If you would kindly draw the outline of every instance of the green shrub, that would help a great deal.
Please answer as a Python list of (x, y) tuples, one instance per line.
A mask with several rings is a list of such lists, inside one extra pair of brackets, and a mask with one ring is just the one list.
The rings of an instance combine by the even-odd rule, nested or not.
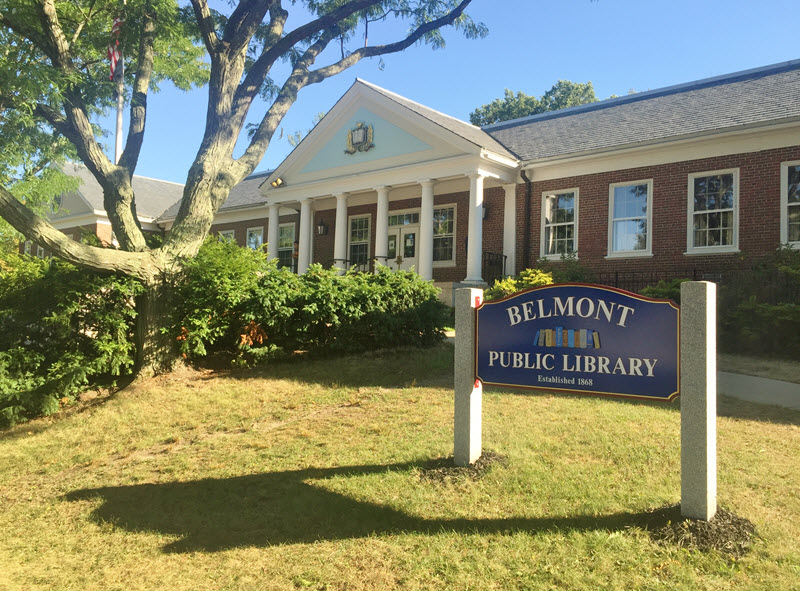
[(501, 280), (496, 280), (493, 286), (488, 289), (484, 292), (484, 296), (485, 300), (490, 301), (502, 298), (527, 289), (546, 285), (550, 285), (554, 283), (552, 273), (546, 272), (540, 269), (525, 269), (516, 277), (507, 277)]
[(551, 273), (553, 278), (554, 283), (567, 283), (571, 282), (580, 283), (591, 283), (595, 282), (596, 278), (595, 274), (590, 268), (583, 265), (578, 261), (577, 253), (565, 253), (560, 256), (560, 260), (556, 261), (545, 259), (538, 261), (537, 266), (545, 272)]
[(640, 292), (642, 295), (653, 298), (669, 299), (680, 305), (680, 286), (683, 282), (691, 280), (678, 278), (679, 279), (665, 280), (660, 280), (656, 285), (644, 287)]
[(141, 285), (134, 280), (92, 273), (57, 260), (45, 261), (30, 257), (11, 254), (0, 260), (0, 424), (9, 425), (29, 418), (54, 412), (62, 405), (73, 402), (78, 393), (90, 385), (111, 379), (131, 371), (134, 363), (135, 349), (133, 338), (135, 296), (141, 292)]
[(238, 365), (250, 364), (298, 350), (320, 353), (356, 352), (395, 346), (428, 346), (444, 338), (444, 328), (450, 317), (448, 308), (438, 301), (436, 288), (414, 273), (396, 272), (381, 266), (376, 274), (351, 272), (343, 275), (336, 269), (324, 269), (319, 265), (311, 265), (305, 274), (298, 276), (286, 269), (278, 268), (276, 261), (267, 262), (263, 253), (210, 239), (203, 247), (197, 258), (186, 265), (186, 271), (178, 286), (180, 304), (173, 330), (184, 356), (196, 359), (220, 350), (236, 352)]

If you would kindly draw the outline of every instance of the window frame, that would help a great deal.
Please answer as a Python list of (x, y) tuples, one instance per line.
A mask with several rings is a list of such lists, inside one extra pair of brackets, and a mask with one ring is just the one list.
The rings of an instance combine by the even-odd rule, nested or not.
[[(687, 178), (687, 249), (684, 255), (705, 254), (739, 253), (739, 184), (740, 175), (739, 168), (723, 169), (690, 173)], [(732, 173), (733, 191), (733, 245), (694, 246), (694, 185), (697, 178), (723, 175)]]
[[(609, 184), (608, 230), (608, 246), (606, 258), (619, 258), (652, 257), (652, 228), (653, 178), (613, 183)], [(614, 221), (618, 219), (614, 217), (614, 208), (615, 188), (634, 186), (635, 185), (647, 185), (647, 214), (646, 212), (647, 223), (646, 230), (647, 234), (646, 249), (635, 250), (613, 251), (614, 229)], [(619, 218), (620, 220), (629, 219), (639, 219), (637, 218)]]
[(236, 238), (235, 237), (235, 230), (233, 229), (227, 230), (219, 231), (217, 235), (220, 240), (224, 239), (235, 242)]
[[(434, 205), (434, 214), (436, 210), (451, 209), (453, 210), (453, 228), (452, 237), (453, 243), (451, 259), (437, 261), (433, 259), (433, 268), (443, 268), (454, 267), (456, 266), (457, 246), (457, 231), (458, 209), (456, 203), (450, 203), (446, 204)], [(433, 235), (433, 240), (434, 244), (437, 237), (435, 233)], [(432, 246), (431, 256), (433, 257), (433, 248)]]
[(245, 235), (245, 247), (250, 248), (249, 239), (251, 232), (256, 232), (260, 233), (261, 238), (259, 247), (253, 250), (263, 249), (264, 243), (264, 226), (259, 226), (257, 227), (247, 227)]
[(364, 264), (351, 262), (351, 249), (353, 245), (352, 240), (352, 222), (357, 219), (367, 219), (367, 236), (365, 242), (356, 242), (357, 245), (366, 244), (367, 254), (365, 262), (368, 264), (371, 260), (371, 250), (370, 246), (371, 242), (372, 234), (371, 214), (348, 215), (347, 232), (347, 249), (346, 254), (349, 267), (355, 264)]
[[(280, 256), (281, 252), (289, 252), (289, 258), (290, 264), (283, 267), (291, 269), (294, 273), (296, 266), (296, 261), (294, 257), (294, 250), (297, 239), (297, 228), (295, 222), (286, 222), (278, 224), (278, 233), (276, 249), (276, 257), (280, 265)], [(280, 241), (281, 229), (291, 227), (292, 231), (292, 240), (289, 247), (281, 247)]]
[[(579, 223), (579, 187), (543, 191), (540, 206), (540, 258), (546, 260), (561, 260), (562, 253), (547, 254), (545, 249), (546, 219), (545, 215), (546, 209), (545, 205), (547, 197), (560, 195), (570, 193), (574, 193), (574, 218), (572, 223), (574, 226), (573, 239), (574, 245), (572, 254), (578, 259), (579, 239), (578, 225)], [(568, 225), (568, 223), (556, 223), (549, 226), (564, 225)]]
[[(800, 241), (789, 242), (788, 223), (788, 209), (790, 206), (788, 202), (788, 185), (789, 177), (788, 173), (790, 167), (800, 167), (800, 160), (782, 162), (780, 166), (780, 244), (788, 244), (791, 248), (800, 249)], [(791, 206), (800, 208), (800, 204)]]

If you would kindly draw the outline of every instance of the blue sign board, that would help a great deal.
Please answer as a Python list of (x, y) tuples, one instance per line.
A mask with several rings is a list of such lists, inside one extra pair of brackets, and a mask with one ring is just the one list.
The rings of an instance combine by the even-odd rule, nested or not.
[(483, 303), (477, 310), (476, 357), (476, 377), (486, 384), (671, 401), (679, 395), (679, 308), (670, 300), (657, 300), (606, 286), (575, 284), (562, 284), (531, 289), (497, 301)]

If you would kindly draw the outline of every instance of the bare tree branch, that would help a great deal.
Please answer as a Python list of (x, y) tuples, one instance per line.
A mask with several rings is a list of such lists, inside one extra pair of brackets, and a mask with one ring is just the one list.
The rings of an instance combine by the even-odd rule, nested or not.
[(139, 57), (132, 92), (129, 128), (125, 147), (120, 157), (119, 165), (127, 170), (128, 174), (132, 176), (136, 167), (144, 138), (147, 108), (147, 95), (153, 70), (155, 33), (155, 15), (152, 8), (152, 3), (148, 1), (145, 10), (139, 46)]
[(147, 282), (152, 281), (157, 274), (156, 257), (149, 253), (133, 253), (88, 246), (80, 243), (65, 235), (20, 202), (4, 188), (0, 185), (0, 213), (13, 227), (38, 244), (49, 249), (60, 257), (74, 264), (90, 269), (121, 273), (138, 278)]
[(337, 62), (313, 71), (305, 70), (313, 63), (313, 59), (307, 59), (308, 53), (301, 59), (256, 130), (246, 151), (236, 162), (245, 176), (253, 171), (263, 157), (275, 131), (291, 105), (296, 101), (298, 92), (306, 86), (320, 82), (345, 70), (366, 57), (373, 57), (401, 51), (412, 45), (429, 32), (451, 24), (462, 15), (471, 0), (464, 0), (448, 14), (419, 26), (403, 40), (390, 44), (360, 48)]
[(207, 0), (191, 0), (191, 2), (203, 41), (210, 56), (214, 61), (218, 52), (219, 39), (216, 33), (214, 20), (208, 5)]

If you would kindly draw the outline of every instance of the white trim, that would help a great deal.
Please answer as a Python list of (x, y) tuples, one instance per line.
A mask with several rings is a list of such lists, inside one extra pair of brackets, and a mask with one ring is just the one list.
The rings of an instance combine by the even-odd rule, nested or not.
[[(453, 238), (452, 259), (443, 261), (433, 261), (433, 268), (452, 268), (456, 266), (456, 262), (458, 243), (457, 239), (458, 231), (458, 226), (457, 222), (458, 218), (457, 203), (451, 203), (447, 204), (442, 204), (438, 205), (434, 204), (434, 212), (438, 209), (453, 209)], [(434, 234), (434, 242), (436, 238), (436, 234)]]
[(218, 231), (216, 235), (220, 238), (225, 238), (223, 239), (235, 241), (235, 229), (229, 229), (231, 230)]
[[(739, 249), (739, 168), (725, 169), (690, 173), (687, 178), (687, 249), (684, 255), (738, 253)], [(694, 238), (693, 222), (694, 218), (694, 180), (699, 177), (706, 177), (726, 174), (733, 174), (733, 180), (733, 245), (708, 246), (700, 247), (693, 246)]]
[[(545, 201), (547, 196), (562, 195), (560, 194), (574, 193), (574, 229), (573, 237), (574, 239), (573, 252), (578, 258), (578, 241), (579, 237), (578, 226), (579, 219), (578, 215), (579, 211), (579, 187), (560, 189), (550, 191), (543, 191), (540, 206), (540, 258), (547, 260), (560, 260), (562, 253), (552, 254), (545, 254)], [(559, 223), (559, 225), (567, 225), (567, 223)]]
[[(347, 219), (347, 248), (346, 255), (348, 262), (350, 259), (351, 250), (352, 222), (354, 219), (367, 218), (367, 237), (364, 243), (367, 245), (367, 255), (366, 259), (367, 263), (371, 260), (372, 250), (371, 252), (370, 243), (372, 239), (371, 214), (365, 214), (349, 215)], [(362, 244), (362, 242), (358, 242), (355, 244)], [(347, 263), (352, 266), (351, 262)]]
[[(255, 227), (247, 227), (245, 235), (245, 247), (250, 247), (249, 243), (249, 239), (251, 232), (260, 234), (260, 243), (258, 249), (262, 248), (264, 244), (264, 226), (257, 226)], [(258, 250), (257, 248), (253, 250)]]
[[(613, 183), (609, 185), (608, 220), (608, 246), (606, 258), (628, 258), (653, 256), (652, 250), (653, 236), (652, 238), (653, 179), (644, 179), (635, 181)], [(646, 248), (639, 250), (613, 251), (613, 232), (615, 219), (613, 214), (614, 208), (615, 189), (621, 187), (625, 187), (647, 184), (646, 215)], [(638, 215), (637, 218), (627, 218), (630, 219), (638, 219)]]
[[(788, 171), (789, 167), (800, 166), (800, 160), (783, 162), (782, 161), (780, 171), (780, 240), (781, 244), (788, 244), (793, 248), (800, 249), (800, 241), (789, 242), (788, 233)], [(800, 205), (797, 205), (796, 207), (800, 208)]]

